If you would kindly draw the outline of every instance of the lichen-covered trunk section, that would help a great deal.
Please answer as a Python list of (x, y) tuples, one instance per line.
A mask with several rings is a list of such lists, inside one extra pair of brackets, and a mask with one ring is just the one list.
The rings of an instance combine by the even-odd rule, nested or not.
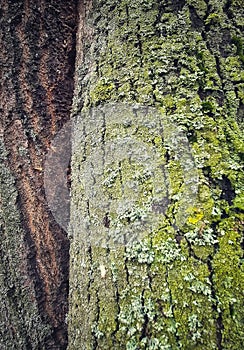
[(44, 161), (52, 139), (69, 118), (73, 92), (73, 79), (75, 55), (75, 44), (77, 9), (76, 1), (18, 1), (1, 1), (1, 34), (0, 43), (1, 98), (0, 135), (1, 139), (0, 158), (0, 224), (1, 232), (0, 255), (0, 349), (65, 349), (67, 345), (67, 327), (65, 323), (65, 316), (67, 312), (68, 277), (69, 269), (69, 243), (65, 233), (55, 222), (45, 199), (44, 182)]
[[(125, 349), (129, 350), (154, 349), (241, 349), (243, 341), (243, 243), (241, 234), (243, 222), (243, 176), (241, 169), (243, 106), (243, 7), (241, 1), (190, 0), (164, 1), (123, 0), (117, 1), (82, 2), (78, 46), (82, 51), (76, 64), (76, 82), (73, 106), (74, 124), (72, 175), (70, 289), (69, 334), (69, 349)], [(135, 240), (124, 239), (126, 231), (134, 234), (137, 227), (142, 227), (143, 235), (137, 235)], [(189, 192), (191, 177), (196, 180)]]

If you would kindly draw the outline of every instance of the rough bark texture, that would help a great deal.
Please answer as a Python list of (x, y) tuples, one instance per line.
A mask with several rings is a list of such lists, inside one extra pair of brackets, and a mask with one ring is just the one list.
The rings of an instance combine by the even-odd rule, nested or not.
[[(232, 349), (240, 350), (243, 344), (243, 295), (241, 285), (243, 281), (243, 242), (242, 238), (243, 210), (241, 159), (241, 128), (243, 124), (243, 20), (243, 2), (236, 0), (146, 0), (99, 1), (83, 1), (79, 10), (82, 21), (78, 30), (78, 44), (79, 52), (76, 68), (76, 82), (73, 109), (75, 127), (72, 169), (71, 238), (69, 336), (69, 349), (139, 349)], [(130, 193), (123, 192), (125, 185), (136, 172), (141, 196), (136, 204), (138, 209), (143, 209), (143, 203), (155, 204), (150, 199), (154, 189), (150, 174), (143, 174), (143, 169), (125, 161), (108, 164), (104, 151), (107, 143), (131, 135), (156, 150), (161, 157), (162, 166), (167, 169), (169, 181), (167, 210), (153, 230), (132, 246), (102, 247), (93, 240), (91, 227), (102, 232), (114, 224), (114, 214), (110, 208), (103, 213), (91, 205), (92, 199), (85, 191), (84, 172), (87, 168), (86, 158), (91, 158), (94, 147), (97, 151), (97, 162), (90, 167), (94, 187), (99, 185), (106, 201), (108, 197), (115, 201), (123, 195), (130, 197)], [(145, 125), (134, 126), (133, 122), (108, 124), (104, 109), (110, 101), (125, 104), (136, 103), (157, 108), (154, 120), (159, 119), (165, 125), (168, 119), (181, 130), (188, 139), (199, 179), (197, 197), (193, 206), (188, 208), (188, 216), (182, 225), (177, 224), (177, 215), (183, 210), (181, 201), (185, 188), (181, 162), (156, 128), (151, 134)], [(133, 220), (129, 212), (119, 222), (128, 227)], [(122, 112), (131, 117), (130, 107)], [(92, 117), (98, 125), (92, 130)], [(95, 114), (89, 111), (91, 107), (95, 108)]]
[(55, 222), (46, 202), (43, 179), (45, 155), (52, 139), (69, 118), (73, 92), (73, 79), (75, 55), (75, 43), (77, 8), (76, 1), (7, 1), (1, 0), (1, 49), (0, 53), (1, 81), (1, 105), (0, 128), (1, 135), (0, 194), (1, 198), (0, 221), (1, 234), (0, 251), (0, 349), (65, 349), (67, 345), (67, 328), (66, 323), (69, 263), (69, 243), (65, 233)]

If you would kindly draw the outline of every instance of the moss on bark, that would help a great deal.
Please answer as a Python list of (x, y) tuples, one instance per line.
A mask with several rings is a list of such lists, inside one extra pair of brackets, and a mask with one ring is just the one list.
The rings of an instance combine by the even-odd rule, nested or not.
[[(243, 301), (241, 287), (243, 282), (242, 245), (241, 226), (244, 220), (241, 205), (243, 178), (241, 171), (243, 100), (242, 24), (243, 6), (235, 1), (123, 1), (94, 1), (92, 9), (85, 14), (82, 29), (87, 44), (83, 46), (83, 59), (77, 62), (76, 85), (73, 107), (75, 122), (72, 195), (70, 298), (69, 325), (69, 349), (144, 349), (240, 349), (243, 341)], [(87, 209), (90, 199), (84, 191), (85, 161), (91, 156), (93, 147), (102, 151), (111, 140), (136, 134), (137, 139), (154, 147), (168, 173), (168, 197), (167, 210), (156, 226), (141, 239), (130, 246), (100, 247), (90, 238), (101, 226), (102, 215), (96, 206)], [(168, 148), (157, 128), (150, 134), (144, 124), (135, 131), (132, 117), (131, 124), (121, 126), (119, 111), (114, 111), (118, 121), (112, 125), (99, 118), (99, 110), (104, 112), (111, 101), (115, 106), (119, 103), (129, 106), (134, 103), (155, 108), (154, 120), (165, 126), (168, 122), (176, 126), (186, 136), (189, 143), (199, 181), (197, 195), (192, 206), (183, 205), (182, 197), (185, 192), (184, 167), (175, 156), (172, 146)], [(142, 173), (144, 169), (125, 162), (112, 164), (110, 169), (102, 168), (102, 175), (94, 172), (94, 187), (101, 178), (107, 186), (106, 192), (115, 201), (122, 197), (123, 187), (136, 173), (143, 179), (139, 186), (142, 195), (136, 203), (142, 210), (156, 185)], [(84, 219), (98, 218), (89, 234), (85, 234)], [(96, 124), (96, 137), (89, 137), (89, 127), (93, 126), (92, 116)], [(108, 221), (112, 226), (114, 218), (112, 210), (108, 211)], [(125, 108), (124, 114), (129, 113), (130, 107)], [(87, 112), (94, 107), (95, 114)], [(122, 223), (128, 225), (128, 219)]]

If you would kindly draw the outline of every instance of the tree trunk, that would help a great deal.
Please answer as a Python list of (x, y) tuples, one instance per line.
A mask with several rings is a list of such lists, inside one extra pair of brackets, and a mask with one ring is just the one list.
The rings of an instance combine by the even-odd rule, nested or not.
[(243, 210), (241, 159), (241, 128), (243, 121), (243, 8), (242, 1), (221, 0), (113, 1), (81, 1), (79, 10), (80, 20), (78, 31), (76, 76), (73, 110), (74, 125), (72, 167), (70, 275), (69, 349), (161, 349), (241, 349), (243, 342), (243, 297), (241, 285), (243, 281), (243, 242), (242, 238)]
[(44, 166), (45, 156), (52, 139), (69, 118), (73, 92), (73, 79), (75, 55), (75, 43), (77, 8), (76, 1), (65, 2), (61, 1), (5, 1), (1, 0), (1, 113), (0, 122), (1, 138), (0, 191), (1, 199), (0, 222), (1, 226), (0, 267), (0, 349), (65, 349), (67, 345), (67, 327), (65, 320), (67, 309), (69, 262), (69, 243), (65, 231), (61, 229), (55, 221), (48, 207), (44, 191)]
[[(1, 0), (1, 39), (0, 198), (0, 298), (0, 349), (66, 349), (139, 349), (241, 349), (243, 342), (243, 295), (241, 290), (243, 279), (243, 175), (241, 171), (243, 112), (243, 64), (243, 6), (241, 0), (94, 1), (90, 0), (72, 1), (5, 1)], [(66, 316), (68, 309), (69, 241), (64, 230), (56, 223), (47, 202), (44, 185), (44, 167), (47, 151), (60, 152), (52, 148), (51, 142), (68, 120), (72, 103), (75, 54), (76, 58), (75, 89), (73, 101), (73, 145), (70, 237), (69, 346), (67, 339)], [(47, 194), (63, 202), (53, 187)], [(75, 35), (77, 30), (77, 41), (75, 53)]]

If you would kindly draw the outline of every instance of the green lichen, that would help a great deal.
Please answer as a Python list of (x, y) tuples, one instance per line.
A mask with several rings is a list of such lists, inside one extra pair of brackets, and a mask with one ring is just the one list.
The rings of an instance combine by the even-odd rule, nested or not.
[(244, 57), (243, 46), (243, 42), (241, 37), (234, 36), (232, 39), (232, 41), (236, 47), (237, 51), (237, 55), (238, 55), (242, 63), (244, 63)]
[(240, 342), (242, 342), (243, 336), (242, 317), (243, 303), (242, 288), (243, 274), (242, 251), (240, 244), (242, 238), (240, 234), (241, 222), (232, 217), (231, 217), (222, 221), (219, 226), (219, 232), (221, 236), (219, 240), (219, 249), (216, 255), (214, 256), (213, 265), (215, 273), (214, 280), (216, 287), (216, 296), (220, 302), (218, 307), (220, 312), (222, 313), (223, 325), (223, 347), (227, 349), (238, 349)]
[[(95, 7), (94, 42), (99, 44), (92, 46), (88, 57), (92, 57), (92, 66), (96, 67), (90, 75), (82, 96), (77, 87), (77, 95), (87, 103), (86, 108), (100, 106), (103, 112), (112, 101), (118, 108), (112, 111), (117, 121), (100, 123), (99, 112), (96, 118), (96, 137), (86, 137), (85, 143), (80, 142), (82, 126), (75, 136), (79, 151), (73, 158), (72, 226), (76, 237), (72, 242), (71, 250), (70, 335), (70, 349), (78, 349), (81, 343), (103, 349), (214, 349), (221, 347), (228, 349), (241, 347), (241, 321), (242, 315), (240, 283), (243, 278), (239, 268), (241, 247), (240, 234), (242, 183), (240, 174), (241, 166), (242, 134), (236, 117), (241, 98), (242, 65), (231, 41), (225, 44), (229, 51), (223, 58), (219, 42), (227, 22), (231, 37), (240, 30), (229, 19), (221, 2), (214, 1), (212, 14), (204, 1), (189, 1), (183, 6), (175, 10), (173, 2), (162, 2), (163, 12), (155, 2), (138, 1), (98, 2), (99, 12)], [(94, 148), (105, 149), (107, 145), (127, 138), (135, 140), (135, 144), (145, 145), (154, 150), (148, 160), (138, 165), (138, 159), (122, 159), (112, 161), (104, 151), (103, 156), (104, 168), (97, 167), (102, 171), (95, 177), (96, 183), (102, 184), (103, 202), (113, 201), (107, 209), (106, 225), (118, 226), (120, 233), (137, 223), (138, 216), (151, 223), (151, 229), (140, 226), (141, 237), (127, 247), (107, 245), (106, 254), (87, 244), (91, 238), (88, 234), (84, 240), (80, 240), (83, 217), (95, 218), (101, 234), (106, 231), (101, 225), (105, 212), (96, 207), (87, 209), (81, 184), (81, 175), (85, 158), (91, 154)], [(149, 123), (155, 123), (154, 128), (137, 121), (139, 112), (131, 113), (131, 105), (137, 103), (153, 107), (156, 111), (143, 118)], [(204, 37), (192, 26), (189, 7), (190, 3), (209, 28)], [(192, 177), (198, 179), (197, 190), (188, 191), (186, 183)], [(104, 282), (98, 272), (101, 257), (108, 273)], [(153, 201), (156, 192), (161, 189), (160, 196), (168, 198), (160, 206)], [(121, 199), (125, 200), (119, 215), (113, 207)], [(136, 193), (134, 211), (127, 205)], [(159, 156), (152, 167), (150, 161), (155, 153)], [(83, 127), (90, 123), (89, 117), (83, 117)], [(86, 260), (86, 266), (81, 268), (81, 259)], [(74, 296), (73, 290), (79, 288), (79, 294)], [(165, 180), (156, 166), (164, 171)], [(81, 333), (74, 338), (78, 326)], [(236, 269), (231, 276), (231, 264)], [(192, 154), (191, 162), (186, 155)], [(228, 253), (231, 259), (226, 264)], [(148, 209), (153, 207), (157, 214)], [(190, 148), (183, 147), (186, 142)], [(90, 65), (88, 58), (85, 64)], [(101, 39), (101, 33), (106, 33)]]

